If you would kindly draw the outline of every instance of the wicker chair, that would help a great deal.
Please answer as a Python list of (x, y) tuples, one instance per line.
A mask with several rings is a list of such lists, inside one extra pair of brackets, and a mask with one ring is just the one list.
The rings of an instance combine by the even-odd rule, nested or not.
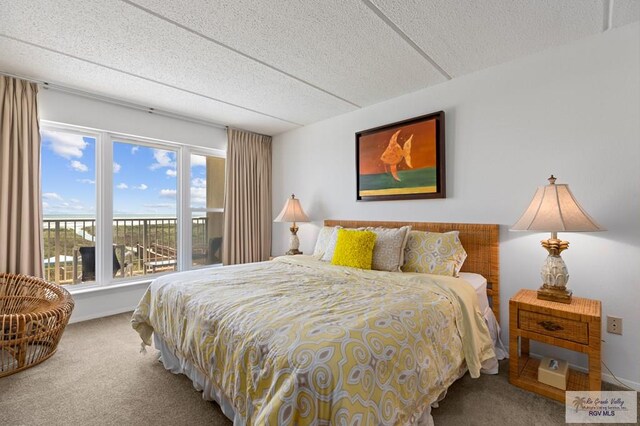
[(37, 364), (47, 359), (54, 354), (63, 332), (68, 322), (74, 306), (74, 302), (67, 290), (57, 285), (47, 282), (42, 279), (23, 275), (0, 273), (0, 377), (6, 376), (21, 371)]

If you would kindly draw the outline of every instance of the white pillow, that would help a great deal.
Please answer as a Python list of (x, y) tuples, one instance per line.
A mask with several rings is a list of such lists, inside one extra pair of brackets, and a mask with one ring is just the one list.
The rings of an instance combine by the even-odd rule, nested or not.
[(330, 262), (333, 257), (336, 245), (338, 236), (338, 230), (343, 228), (340, 226), (336, 226), (333, 230), (329, 239), (324, 253), (321, 259), (322, 261), (326, 261)]
[(313, 256), (323, 256), (327, 250), (329, 244), (332, 236), (336, 228), (341, 228), (340, 226), (332, 227), (328, 226), (324, 226), (320, 231), (317, 238), (313, 254)]

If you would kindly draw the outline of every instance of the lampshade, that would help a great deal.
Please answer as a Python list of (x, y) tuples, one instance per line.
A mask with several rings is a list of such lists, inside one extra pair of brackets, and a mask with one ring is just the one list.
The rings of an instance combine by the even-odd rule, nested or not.
[(274, 220), (274, 222), (310, 222), (308, 217), (303, 210), (298, 199), (296, 199), (294, 194), (292, 194), (291, 198), (287, 199), (283, 209), (280, 213)]
[(551, 184), (538, 188), (530, 204), (519, 220), (512, 226), (511, 230), (518, 231), (534, 231), (557, 232), (565, 231), (574, 232), (604, 231), (604, 229), (593, 220), (579, 204), (566, 184), (555, 184), (556, 179), (553, 175), (548, 179)]

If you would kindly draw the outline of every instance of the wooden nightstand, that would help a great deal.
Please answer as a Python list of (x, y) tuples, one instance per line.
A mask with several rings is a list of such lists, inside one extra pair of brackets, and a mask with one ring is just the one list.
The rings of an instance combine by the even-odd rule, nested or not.
[(511, 384), (559, 401), (565, 402), (565, 391), (537, 381), (537, 374), (540, 360), (529, 357), (529, 339), (587, 354), (589, 370), (587, 374), (570, 369), (567, 390), (601, 390), (601, 301), (573, 297), (570, 304), (565, 304), (537, 299), (536, 291), (522, 289), (509, 301), (510, 359), (509, 380)]

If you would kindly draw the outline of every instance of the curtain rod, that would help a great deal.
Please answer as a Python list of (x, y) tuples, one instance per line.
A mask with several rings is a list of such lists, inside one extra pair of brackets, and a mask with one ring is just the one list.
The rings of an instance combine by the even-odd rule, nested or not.
[(116, 98), (97, 94), (74, 88), (56, 83), (51, 83), (46, 81), (0, 71), (0, 75), (6, 76), (23, 80), (41, 85), (43, 89), (55, 91), (74, 95), (86, 98), (100, 101), (132, 109), (142, 111), (160, 116), (177, 119), (211, 127), (223, 129), (227, 130), (227, 126), (211, 121), (188, 116), (176, 113), (145, 106)]

